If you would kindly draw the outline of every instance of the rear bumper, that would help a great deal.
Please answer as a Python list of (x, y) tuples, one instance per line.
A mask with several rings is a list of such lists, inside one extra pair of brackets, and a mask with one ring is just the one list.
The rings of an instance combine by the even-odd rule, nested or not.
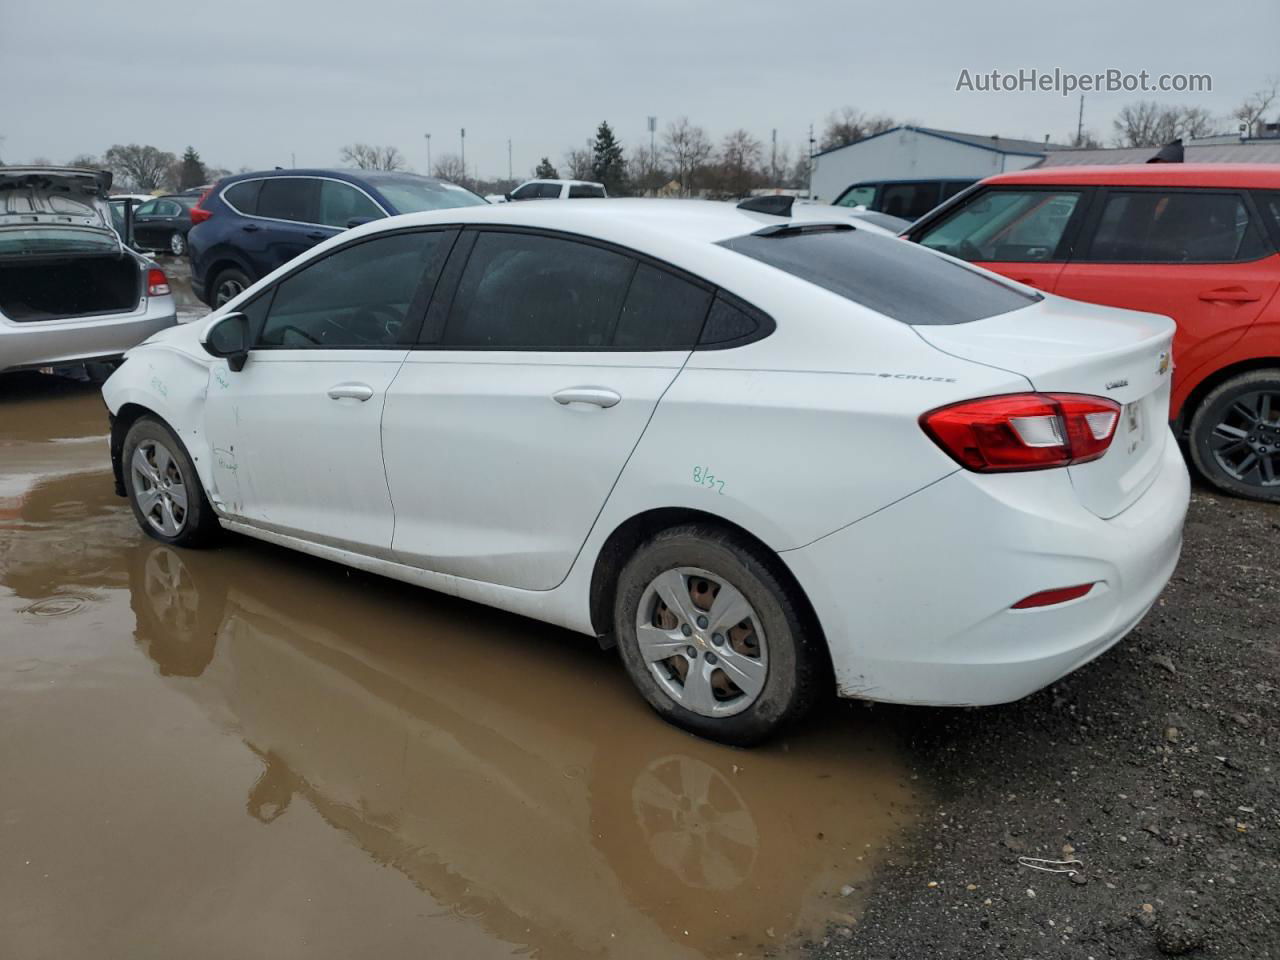
[(0, 318), (0, 371), (41, 366), (53, 366), (119, 356), (155, 333), (178, 323), (173, 296), (148, 297), (136, 312), (17, 324)]
[[(1012, 701), (1038, 690), (1101, 654), (1133, 629), (1156, 600), (1176, 567), (1189, 497), (1189, 476), (1175, 442), (1168, 436), (1157, 477), (1138, 500), (1116, 517), (1104, 521), (1082, 507), (1065, 470), (987, 476), (960, 471), (880, 512), (802, 548), (782, 554), (810, 598), (827, 635), (840, 695), (896, 702), (941, 705), (979, 705)], [(1042, 590), (1093, 582), (1086, 597), (1053, 606), (1013, 611), (1012, 604)]]

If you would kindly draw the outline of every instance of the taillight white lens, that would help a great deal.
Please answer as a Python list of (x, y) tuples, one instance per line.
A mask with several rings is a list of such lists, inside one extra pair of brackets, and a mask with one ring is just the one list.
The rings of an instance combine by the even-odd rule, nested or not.
[(1041, 469), (1087, 462), (1101, 457), (1110, 445), (1120, 413), (1120, 405), (1110, 399), (1083, 395), (1026, 393), (997, 396), (962, 402), (930, 411), (920, 418), (921, 427), (945, 452), (963, 466), (978, 473)]
[(153, 297), (167, 295), (171, 293), (171, 289), (166, 276), (163, 271), (157, 268), (153, 268), (148, 271), (147, 286), (148, 295)]

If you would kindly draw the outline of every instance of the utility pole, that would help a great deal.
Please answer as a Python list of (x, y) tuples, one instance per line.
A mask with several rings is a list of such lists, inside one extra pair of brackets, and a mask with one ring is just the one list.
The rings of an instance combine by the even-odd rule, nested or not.
[(291, 152), (291, 167), (296, 169), (296, 153)]
[(426, 175), (432, 175), (431, 144), (431, 133), (425, 133), (427, 156), (427, 164)]
[(1080, 147), (1083, 143), (1083, 121), (1084, 99), (1083, 93), (1080, 98), (1077, 132), (1075, 146)]
[(512, 148), (512, 142), (511, 138), (508, 138), (508, 181), (513, 180)]
[(460, 156), (461, 164), (464, 181), (466, 177), (465, 150), (465, 128), (460, 128), (460, 135), (461, 152)]
[[(650, 153), (648, 161), (649, 173), (651, 175), (656, 172), (657, 167), (656, 160), (656, 134), (657, 116), (649, 116), (647, 119), (648, 132), (650, 133), (651, 143)], [(656, 196), (657, 187), (656, 183), (651, 182), (649, 186)]]
[(777, 158), (777, 130), (773, 127), (771, 135), (772, 146), (771, 147), (771, 186), (777, 187), (778, 183)]

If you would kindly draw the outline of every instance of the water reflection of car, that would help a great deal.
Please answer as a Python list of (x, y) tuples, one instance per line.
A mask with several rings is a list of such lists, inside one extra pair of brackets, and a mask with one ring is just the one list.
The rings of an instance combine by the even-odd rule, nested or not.
[(485, 200), (467, 189), (441, 179), (400, 172), (289, 169), (248, 173), (225, 178), (206, 191), (189, 213), (193, 225), (187, 237), (191, 257), (192, 289), (196, 296), (210, 306), (219, 307), (254, 282), (315, 245), (357, 225), (390, 216), (431, 210), (487, 204)]
[(112, 177), (109, 172), (75, 168), (43, 167), (1, 167), (0, 172), (0, 371), (114, 359), (155, 332), (176, 324), (176, 306), (165, 274), (154, 262), (128, 247), (116, 230), (107, 197)]

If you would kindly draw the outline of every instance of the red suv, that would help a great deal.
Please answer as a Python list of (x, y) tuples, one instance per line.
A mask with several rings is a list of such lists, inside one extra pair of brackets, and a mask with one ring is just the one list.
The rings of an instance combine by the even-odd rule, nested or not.
[(1149, 165), (1034, 169), (990, 177), (920, 219), (903, 236), (1059, 296), (1171, 316), (1177, 324), (1171, 418), (1176, 433), (1187, 440), (1194, 464), (1211, 483), (1230, 493), (1280, 503), (1280, 240), (1280, 165)]

